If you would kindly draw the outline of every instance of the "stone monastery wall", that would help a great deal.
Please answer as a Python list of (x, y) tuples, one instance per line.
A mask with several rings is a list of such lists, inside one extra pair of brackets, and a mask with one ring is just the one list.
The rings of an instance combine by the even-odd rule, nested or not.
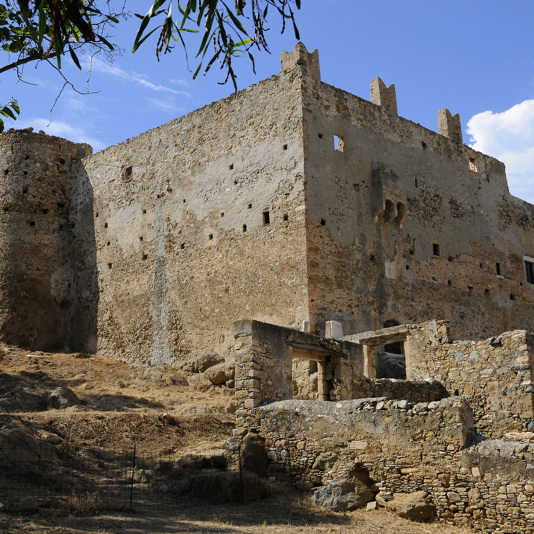
[(90, 288), (78, 295), (77, 308), (96, 318), (98, 335), (92, 350), (143, 364), (174, 364), (192, 353), (226, 352), (232, 341), (232, 321), (252, 315), (272, 323), (298, 325), (308, 316), (306, 276), (301, 108), (298, 72), (293, 79), (274, 77), (233, 97), (215, 103), (161, 127), (103, 151), (86, 161), (77, 180), (88, 179), (92, 185), (92, 193), (79, 189), (80, 202), (93, 211), (93, 218), (76, 225), (78, 240), (88, 248), (95, 243), (99, 301), (95, 303)]
[[(450, 321), (459, 337), (478, 340), (511, 329), (534, 330), (534, 207), (509, 195), (502, 163), (462, 145), (460, 119), (441, 109), (438, 134), (398, 116), (394, 86), (387, 87), (377, 78), (371, 82), (371, 103), (321, 82), (318, 52), (309, 54), (300, 43), (292, 53), (283, 55), (281, 73), (243, 91), (80, 161), (88, 147), (28, 132), (3, 134), (0, 143), (7, 173), (0, 194), (6, 197), (4, 219), (10, 226), (5, 251), (0, 331), (3, 340), (12, 340), (31, 348), (67, 347), (117, 357), (138, 364), (178, 364), (185, 359), (214, 351), (232, 358), (232, 322), (248, 318), (299, 329), (308, 320), (310, 331), (324, 336), (326, 321), (339, 321), (346, 334), (438, 317)], [(14, 290), (23, 282), (34, 304), (15, 304)], [(25, 239), (50, 246), (20, 247)], [(22, 325), (40, 323), (46, 325), (34, 332)], [(27, 193), (13, 191), (27, 183), (34, 184)], [(14, 272), (25, 273), (16, 284), (11, 281)], [(49, 226), (33, 220), (38, 214)]]
[[(389, 320), (403, 325), (434, 317), (449, 320), (460, 338), (480, 339), (513, 328), (532, 329), (531, 307), (534, 302), (534, 285), (527, 282), (523, 256), (534, 256), (534, 207), (509, 195), (503, 163), (462, 145), (459, 118), (451, 117), (447, 110), (440, 110), (440, 134), (436, 133), (397, 115), (395, 100), (390, 107), (386, 98), (394, 97), (394, 85), (388, 95), (385, 87), (369, 102), (307, 76), (303, 87), (310, 319), (321, 335), (326, 320), (340, 321), (348, 333), (380, 328)], [(382, 82), (377, 79), (372, 82), (371, 91)], [(460, 136), (451, 133), (455, 125)]]

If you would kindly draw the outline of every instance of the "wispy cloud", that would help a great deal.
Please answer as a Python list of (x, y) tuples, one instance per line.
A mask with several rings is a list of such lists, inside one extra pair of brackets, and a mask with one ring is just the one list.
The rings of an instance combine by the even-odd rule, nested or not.
[(488, 111), (473, 116), (467, 124), (467, 133), (471, 136), (470, 143), (474, 149), (497, 158), (505, 163), (511, 193), (534, 204), (534, 98), (522, 102), (501, 113), (495, 113)]
[[(97, 58), (93, 58), (90, 68), (95, 72), (103, 73), (144, 87), (153, 91), (162, 92), (189, 97), (191, 97), (191, 94), (185, 91), (181, 91), (161, 85), (155, 84), (149, 81), (147, 76), (132, 71), (128, 72), (115, 65), (102, 61)], [(87, 65), (89, 69), (89, 62)]]
[(36, 131), (42, 130), (49, 135), (61, 137), (77, 143), (87, 143), (91, 145), (95, 152), (101, 150), (107, 146), (107, 145), (96, 138), (89, 136), (84, 129), (76, 126), (74, 126), (62, 121), (52, 121), (49, 125), (49, 120), (42, 118), (35, 118), (33, 119), (21, 120), (16, 122), (17, 129), (21, 129), (31, 127)]
[(186, 109), (182, 107), (178, 106), (173, 102), (166, 99), (147, 98), (146, 100), (150, 103), (152, 107), (165, 112), (177, 114), (181, 114), (185, 113)]

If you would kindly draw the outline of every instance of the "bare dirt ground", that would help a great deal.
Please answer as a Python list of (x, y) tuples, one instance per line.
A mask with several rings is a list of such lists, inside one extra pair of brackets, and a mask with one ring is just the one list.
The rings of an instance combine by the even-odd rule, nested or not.
[[(63, 445), (75, 448), (96, 447), (118, 448), (136, 443), (147, 449), (179, 457), (194, 454), (209, 454), (223, 448), (225, 440), (230, 436), (233, 423), (231, 412), (232, 391), (223, 387), (213, 387), (202, 392), (188, 386), (183, 374), (170, 368), (147, 369), (129, 367), (119, 361), (81, 354), (30, 353), (19, 349), (4, 347), (0, 349), (0, 428), (17, 428), (39, 440), (47, 432), (59, 436)], [(247, 504), (211, 505), (198, 501), (178, 503), (175, 511), (169, 513), (74, 515), (46, 511), (24, 516), (0, 511), (0, 533), (133, 533), (240, 533), (247, 532), (282, 533), (386, 533), (407, 534), (436, 533), (465, 534), (471, 531), (442, 524), (418, 524), (399, 518), (384, 510), (338, 514), (315, 507), (303, 495), (287, 489), (281, 489), (273, 496)], [(67, 387), (77, 395), (80, 404), (61, 410), (48, 409), (47, 396), (57, 387)]]

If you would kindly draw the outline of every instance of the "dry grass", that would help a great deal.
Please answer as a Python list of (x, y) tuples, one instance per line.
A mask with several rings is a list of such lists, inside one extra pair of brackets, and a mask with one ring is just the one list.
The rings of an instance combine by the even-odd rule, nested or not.
[(366, 534), (383, 534), (387, 533), (404, 534), (470, 534), (470, 530), (458, 528), (444, 524), (418, 524), (400, 518), (384, 510), (370, 512), (360, 511), (344, 514), (336, 514), (319, 509), (309, 505), (308, 501), (301, 501), (284, 495), (245, 505), (205, 506), (201, 504), (191, 505), (174, 513), (142, 515), (126, 514), (117, 515), (110, 514), (88, 517), (69, 516), (55, 517), (37, 517), (25, 518), (0, 516), (0, 531), (8, 533), (38, 534), (43, 533), (65, 533), (78, 534), (95, 533), (104, 534), (119, 533), (140, 534), (145, 533), (164, 534), (190, 533), (225, 534), (242, 533), (339, 534), (361, 533)]

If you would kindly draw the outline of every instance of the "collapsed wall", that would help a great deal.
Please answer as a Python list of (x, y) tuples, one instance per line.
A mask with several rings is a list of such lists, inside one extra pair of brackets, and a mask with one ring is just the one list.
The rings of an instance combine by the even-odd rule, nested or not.
[[(272, 478), (312, 492), (316, 503), (339, 511), (359, 507), (374, 499), (386, 506), (394, 506), (399, 494), (417, 495), (419, 509), (426, 519), (433, 517), (490, 532), (534, 532), (534, 442), (531, 376), (534, 357), (532, 335), (524, 331), (508, 332), (484, 341), (450, 341), (447, 321), (439, 321), (388, 328), (333, 340), (255, 321), (242, 321), (234, 324), (236, 361), (235, 374), (236, 426), (233, 439), (243, 440), (245, 449), (243, 460), (247, 469), (249, 442), (265, 449), (265, 459), (251, 464)], [(369, 378), (374, 368), (367, 359), (376, 356), (376, 347), (394, 340), (403, 340), (408, 380)], [(294, 364), (303, 360), (317, 362), (316, 392), (306, 400), (293, 398), (295, 380), (308, 380)]]

